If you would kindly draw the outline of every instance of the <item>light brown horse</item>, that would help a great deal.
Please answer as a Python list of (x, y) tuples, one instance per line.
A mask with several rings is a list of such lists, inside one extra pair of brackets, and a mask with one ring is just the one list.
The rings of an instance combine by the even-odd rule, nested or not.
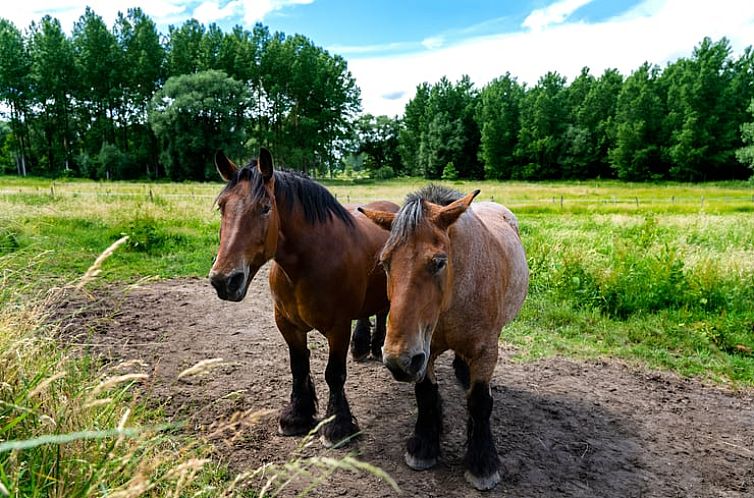
[[(358, 428), (345, 397), (346, 363), (352, 319), (365, 319), (377, 313), (385, 314), (388, 308), (385, 273), (378, 264), (379, 253), (389, 233), (376, 226), (360, 213), (347, 210), (323, 187), (300, 173), (274, 170), (271, 153), (261, 148), (259, 158), (246, 168), (239, 168), (221, 153), (216, 154), (216, 165), (220, 174), (228, 183), (216, 200), (222, 214), (219, 250), (209, 278), (221, 299), (239, 301), (245, 297), (250, 282), (261, 266), (272, 258), (269, 281), (274, 303), (275, 321), (289, 348), (293, 381), (290, 402), (282, 411), (279, 418), (279, 431), (286, 436), (307, 433), (315, 426), (316, 398), (311, 377), (307, 333), (315, 328), (326, 336), (330, 348), (325, 376), (330, 391), (326, 417), (334, 416), (334, 420), (322, 428), (322, 440), (325, 445), (337, 444), (355, 434)], [(388, 202), (375, 202), (366, 207), (396, 212), (399, 206)]]
[(412, 469), (421, 470), (434, 466), (439, 455), (442, 424), (441, 403), (433, 365), (438, 355), (449, 349), (456, 353), (454, 364), (456, 375), (467, 390), (468, 424), (465, 478), (479, 490), (491, 489), (500, 481), (499, 462), (490, 427), (492, 404), (489, 383), (497, 360), (499, 335), (503, 326), (515, 317), (525, 298), (528, 287), (528, 267), (515, 216), (503, 206), (490, 202), (477, 203), (469, 207), (478, 190), (466, 196), (446, 188), (431, 185), (407, 197), (407, 201), (397, 214), (367, 208), (360, 210), (378, 225), (392, 231), (381, 256), (381, 261), (388, 274), (388, 291), (390, 310), (382, 360), (397, 380), (415, 382), (418, 416), (413, 437), (408, 440), (405, 461)]

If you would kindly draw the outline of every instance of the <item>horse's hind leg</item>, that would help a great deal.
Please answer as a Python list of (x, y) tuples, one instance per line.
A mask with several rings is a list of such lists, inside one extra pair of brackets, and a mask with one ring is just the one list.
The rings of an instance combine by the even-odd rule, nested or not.
[(340, 326), (336, 327), (325, 334), (329, 345), (329, 355), (325, 375), (330, 392), (327, 409), (326, 418), (335, 417), (322, 428), (322, 443), (327, 447), (346, 442), (358, 432), (358, 427), (354, 418), (351, 413), (349, 405), (345, 395), (344, 387), (346, 379), (346, 360), (347, 356), (350, 330), (350, 321)]
[(382, 349), (386, 334), (386, 325), (388, 312), (387, 311), (376, 314), (376, 316), (374, 332), (371, 341), (371, 353), (373, 358), (381, 361), (382, 357)]
[(471, 386), (467, 393), (467, 403), (469, 415), (467, 427), (467, 450), (465, 458), (466, 469), (465, 476), (466, 480), (476, 488), (480, 490), (488, 490), (493, 488), (500, 480), (498, 456), (491, 430), (490, 424), (493, 402), (490, 390), (489, 383), (495, 363), (495, 358), (490, 361), (485, 361), (480, 373), (480, 368), (476, 368), (479, 361), (471, 362), (470, 367)]
[(431, 359), (427, 369), (427, 373), (422, 381), (414, 385), (418, 409), (418, 414), (414, 434), (407, 442), (407, 450), (404, 456), (407, 465), (415, 470), (423, 470), (433, 467), (437, 462), (440, 451), (440, 436), (442, 432), (442, 404), (434, 372), (434, 359)]
[(454, 369), (455, 375), (458, 381), (465, 390), (468, 390), (470, 386), (470, 373), (468, 364), (461, 358), (456, 353), (453, 361), (452, 365)]
[(350, 346), (352, 357), (355, 361), (360, 362), (365, 360), (369, 354), (370, 342), (370, 334), (371, 324), (369, 318), (366, 318), (358, 320), (354, 329)]
[(279, 317), (276, 312), (276, 322), (289, 348), (290, 362), (292, 377), (292, 390), (289, 404), (284, 407), (279, 418), (279, 432), (285, 436), (307, 434), (315, 425), (316, 403), (317, 403), (315, 389), (310, 374), (310, 363), (309, 358), (310, 354), (307, 344), (307, 332), (299, 330), (287, 321)]

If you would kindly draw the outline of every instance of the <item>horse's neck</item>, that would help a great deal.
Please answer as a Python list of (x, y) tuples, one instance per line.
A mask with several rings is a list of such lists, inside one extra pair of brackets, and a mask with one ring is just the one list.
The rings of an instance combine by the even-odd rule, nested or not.
[(453, 258), (453, 268), (454, 294), (478, 292), (480, 286), (485, 284), (486, 279), (484, 275), (490, 270), (489, 266), (491, 254), (487, 246), (489, 242), (487, 229), (475, 213), (467, 212), (451, 227), (450, 235)]
[[(284, 213), (280, 212), (280, 219), (278, 244), (274, 259), (283, 269), (291, 279), (296, 280), (301, 271), (320, 261), (323, 256), (332, 259), (342, 257), (348, 246), (348, 242), (343, 240), (341, 235), (336, 236), (339, 226), (343, 222), (333, 215), (328, 222), (312, 225), (306, 221), (301, 208), (295, 204)], [(341, 247), (333, 247), (336, 243)], [(340, 239), (340, 243), (335, 242)]]

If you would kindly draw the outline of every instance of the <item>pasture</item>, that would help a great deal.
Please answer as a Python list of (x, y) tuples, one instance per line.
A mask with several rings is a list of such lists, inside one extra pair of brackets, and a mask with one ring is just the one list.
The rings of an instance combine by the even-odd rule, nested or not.
[[(495, 374), (493, 432), (510, 437), (497, 443), (509, 478), (499, 490), (523, 497), (553, 490), (565, 478), (565, 489), (577, 493), (586, 485), (606, 496), (631, 486), (649, 496), (670, 491), (744, 492), (752, 489), (752, 429), (739, 418), (751, 408), (754, 367), (754, 190), (751, 183), (655, 185), (594, 182), (543, 183), (451, 182), (461, 192), (481, 188), (479, 199), (501, 201), (518, 215), (531, 272), (530, 294), (518, 319), (500, 335), (503, 352)], [(298, 442), (273, 434), (273, 416), (260, 415), (256, 424), (237, 418), (230, 438), (213, 423), (236, 412), (280, 408), (289, 380), (283, 343), (272, 323), (266, 282), (258, 276), (245, 304), (217, 303), (204, 280), (217, 247), (219, 215), (211, 206), (221, 184), (156, 184), (4, 179), (0, 182), (0, 298), (6, 349), (28, 343), (12, 337), (28, 323), (27, 340), (45, 326), (26, 302), (40, 303), (49, 289), (76, 281), (109, 245), (126, 234), (130, 239), (103, 263), (101, 275), (87, 285), (89, 297), (67, 300), (68, 307), (82, 310), (61, 334), (77, 353), (74, 358), (45, 341), (46, 373), (24, 380), (28, 392), (55, 373), (62, 361), (74, 362), (81, 375), (67, 387), (78, 389), (121, 360), (138, 359), (148, 364), (147, 410), (138, 390), (130, 389), (110, 398), (109, 419), (93, 413), (65, 431), (110, 428), (120, 423), (123, 406), (134, 407), (145, 424), (188, 419), (197, 430), (176, 437), (189, 439), (178, 453), (189, 461), (203, 460), (208, 450), (194, 439), (213, 435), (219, 461), (191, 471), (198, 489), (210, 495), (249, 463), (284, 462)], [(409, 433), (411, 390), (392, 382), (379, 364), (349, 365), (348, 392), (365, 434), (357, 448), (364, 460), (384, 468), (403, 488), (431, 492), (426, 475), (445, 488), (463, 492), (463, 484), (447, 482), (462, 440), (456, 430), (464, 414), (450, 414), (446, 464), (428, 474), (408, 474), (402, 466), (402, 434)], [(393, 180), (378, 183), (324, 182), (341, 201), (357, 203), (381, 198), (400, 202), (405, 194), (425, 183), (420, 180)], [(679, 468), (681, 461), (659, 456), (676, 450), (696, 453), (707, 437), (715, 453), (678, 474), (658, 470), (661, 463)], [(160, 433), (152, 443), (138, 438), (135, 447), (123, 448), (123, 456), (140, 450), (139, 443), (163, 449), (152, 471), (168, 480), (165, 460), (180, 458), (164, 448), (183, 445)], [(41, 422), (25, 434), (7, 424), (20, 400), (4, 401), (4, 439), (19, 439), (62, 430)], [(201, 360), (223, 356), (224, 362), (206, 376), (177, 382), (176, 375)], [(138, 468), (126, 465), (120, 473), (99, 473), (111, 486), (123, 485)], [(676, 423), (675, 436), (692, 438), (695, 443), (676, 449), (671, 436), (644, 443)], [(28, 479), (3, 455), (3, 483)], [(611, 470), (629, 469), (611, 488), (598, 482)], [(614, 426), (614, 419), (645, 416), (648, 422)], [(332, 486), (351, 491), (355, 485), (342, 475)], [(88, 456), (107, 454), (106, 448), (81, 446)], [(706, 479), (707, 488), (683, 488), (697, 479)], [(401, 430), (379, 424), (392, 419), (404, 424)], [(451, 378), (440, 365), (440, 381), (450, 385)], [(388, 494), (390, 487), (382, 483), (368, 486)], [(673, 402), (675, 418), (659, 406)], [(319, 447), (302, 449), (306, 456), (318, 455)], [(88, 359), (104, 352), (104, 363)], [(533, 425), (526, 425), (527, 413), (534, 414)], [(389, 417), (375, 410), (385, 404)], [(250, 297), (263, 304), (252, 308)], [(26, 410), (43, 410), (34, 403)]]

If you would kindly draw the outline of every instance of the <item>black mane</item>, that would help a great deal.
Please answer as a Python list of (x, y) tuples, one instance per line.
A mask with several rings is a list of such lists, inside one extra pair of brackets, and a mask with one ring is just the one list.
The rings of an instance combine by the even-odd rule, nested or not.
[(424, 206), (422, 200), (435, 204), (446, 206), (463, 197), (461, 193), (455, 190), (441, 185), (430, 184), (417, 191), (407, 195), (404, 204), (398, 212), (393, 222), (389, 238), (385, 246), (386, 250), (408, 239), (422, 222), (425, 216)]
[[(280, 170), (276, 169), (273, 174), (275, 179), (275, 196), (278, 206), (290, 211), (295, 202), (301, 205), (306, 222), (313, 225), (327, 222), (334, 216), (350, 227), (354, 227), (354, 220), (352, 216), (327, 189), (303, 173), (290, 170)], [(247, 180), (251, 183), (251, 194), (254, 199), (259, 199), (265, 195), (263, 178), (257, 167), (257, 160), (252, 160), (250, 164), (238, 170), (234, 176), (227, 184), (223, 192), (230, 190), (237, 185), (240, 181)]]

